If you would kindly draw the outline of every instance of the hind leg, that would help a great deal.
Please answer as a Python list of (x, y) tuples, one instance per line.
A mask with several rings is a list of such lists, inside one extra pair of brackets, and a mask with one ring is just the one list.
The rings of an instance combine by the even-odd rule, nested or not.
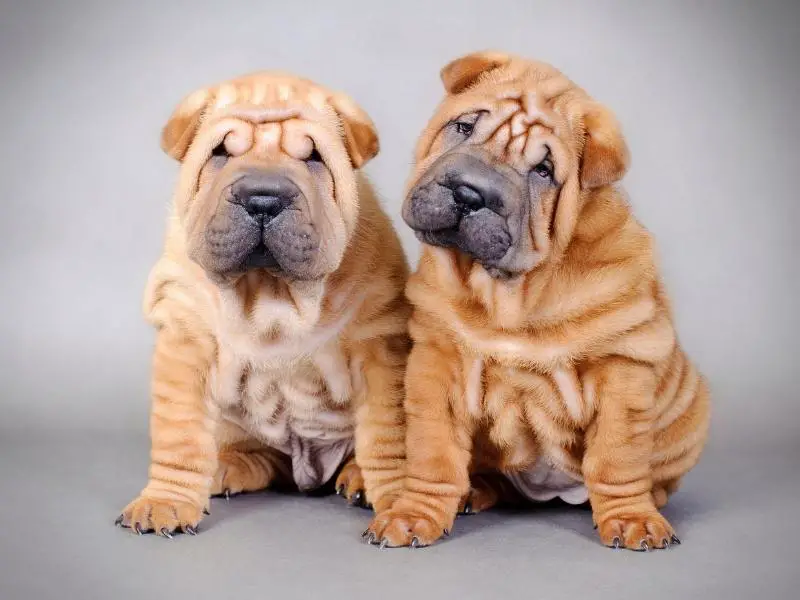
[(680, 478), (673, 479), (657, 483), (654, 483), (652, 490), (653, 500), (656, 507), (660, 509), (667, 505), (669, 496), (676, 492), (680, 484)]
[(470, 478), (470, 490), (461, 500), (458, 511), (458, 515), (469, 515), (484, 511), (500, 504), (517, 504), (521, 501), (521, 497), (508, 479), (501, 474), (496, 472), (473, 474)]
[(708, 391), (704, 380), (700, 380), (691, 405), (681, 418), (669, 423), (656, 421), (655, 425), (656, 433), (654, 437), (653, 457), (651, 463), (652, 483), (652, 493), (655, 506), (660, 508), (666, 505), (669, 497), (678, 490), (682, 477), (697, 464), (704, 447), (708, 433), (710, 413)]
[(227, 497), (244, 492), (251, 492), (261, 490), (273, 485), (291, 482), (291, 469), (288, 457), (274, 449), (253, 443), (240, 443), (223, 447), (219, 453), (218, 468), (212, 484), (211, 491), (212, 496), (223, 495)]

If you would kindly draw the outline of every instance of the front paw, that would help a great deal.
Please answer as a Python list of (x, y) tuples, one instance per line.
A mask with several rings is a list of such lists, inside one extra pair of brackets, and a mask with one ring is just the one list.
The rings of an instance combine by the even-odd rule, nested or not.
[(620, 515), (598, 520), (597, 527), (602, 543), (608, 547), (617, 548), (621, 547), (638, 551), (645, 551), (653, 549), (664, 549), (680, 543), (672, 527), (667, 520), (656, 511), (641, 513), (637, 513), (626, 515)]
[(173, 534), (179, 531), (193, 535), (197, 534), (198, 525), (206, 511), (204, 507), (188, 502), (150, 498), (143, 495), (137, 498), (126, 507), (117, 519), (116, 524), (131, 530), (139, 535), (152, 532), (165, 537), (171, 538)]
[(343, 496), (350, 505), (365, 508), (372, 508), (366, 499), (365, 484), (360, 467), (353, 461), (351, 461), (343, 467), (337, 478), (335, 486), (337, 495)]
[(377, 545), (382, 548), (410, 546), (413, 548), (429, 546), (442, 537), (449, 535), (449, 530), (452, 526), (452, 520), (445, 524), (437, 522), (428, 516), (411, 512), (390, 509), (377, 515), (368, 528), (362, 535), (370, 544)]

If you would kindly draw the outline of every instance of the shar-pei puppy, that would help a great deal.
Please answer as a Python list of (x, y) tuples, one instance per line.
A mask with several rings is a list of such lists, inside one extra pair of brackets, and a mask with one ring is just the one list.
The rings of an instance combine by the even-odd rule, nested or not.
[(463, 495), (472, 489), (474, 511), (502, 500), (544, 501), (560, 497), (570, 504), (589, 504), (603, 545), (641, 550), (663, 548), (678, 542), (674, 529), (658, 511), (702, 452), (709, 425), (709, 396), (706, 383), (678, 345), (667, 297), (657, 271), (652, 237), (635, 218), (617, 184), (630, 162), (624, 138), (613, 114), (551, 66), (498, 53), (475, 53), (451, 62), (440, 72), (447, 95), (420, 137), (402, 216), (424, 245), (421, 260), (406, 289), (414, 309), (409, 328), (413, 344), (406, 375), (407, 478), (403, 491), (392, 507), (379, 513), (365, 534), (373, 543), (392, 546), (430, 544), (451, 530)]
[(348, 97), (289, 74), (267, 72), (248, 76), (190, 94), (177, 108), (162, 132), (162, 149), (181, 163), (163, 253), (152, 271), (146, 291), (145, 313), (157, 331), (152, 369), (151, 460), (147, 485), (119, 516), (118, 523), (139, 533), (151, 531), (168, 537), (178, 530), (194, 534), (212, 497), (283, 485), (302, 490), (320, 489), (339, 472), (336, 488), (354, 502), (385, 509), (402, 483), (404, 452), (403, 376), (409, 345), (407, 330), (409, 311), (403, 292), (408, 270), (400, 242), (368, 183), (356, 170), (378, 153), (378, 140), (371, 118)]

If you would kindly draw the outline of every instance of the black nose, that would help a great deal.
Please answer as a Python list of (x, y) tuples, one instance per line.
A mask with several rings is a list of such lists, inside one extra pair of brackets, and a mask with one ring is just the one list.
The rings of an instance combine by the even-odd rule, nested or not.
[(485, 206), (485, 200), (479, 191), (473, 187), (462, 183), (453, 189), (453, 195), (455, 202), (470, 210), (477, 210)]
[(282, 199), (276, 196), (266, 195), (252, 195), (247, 198), (244, 204), (246, 211), (252, 215), (263, 215), (271, 217), (275, 217), (285, 208), (285, 204)]
[(289, 179), (283, 175), (261, 174), (244, 176), (233, 186), (232, 193), (235, 202), (242, 205), (250, 215), (273, 218), (290, 206), (296, 196), (300, 194), (299, 188)]

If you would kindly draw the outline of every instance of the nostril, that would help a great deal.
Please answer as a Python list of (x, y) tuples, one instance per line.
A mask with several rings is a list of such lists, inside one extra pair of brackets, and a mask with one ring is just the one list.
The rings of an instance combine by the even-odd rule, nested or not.
[(252, 215), (262, 215), (270, 217), (275, 217), (284, 209), (285, 205), (283, 199), (279, 197), (271, 195), (254, 195), (249, 196), (246, 201), (245, 206), (246, 211)]
[(485, 204), (483, 197), (475, 188), (467, 185), (460, 185), (453, 190), (453, 195), (456, 202), (472, 210), (477, 210), (483, 207)]

